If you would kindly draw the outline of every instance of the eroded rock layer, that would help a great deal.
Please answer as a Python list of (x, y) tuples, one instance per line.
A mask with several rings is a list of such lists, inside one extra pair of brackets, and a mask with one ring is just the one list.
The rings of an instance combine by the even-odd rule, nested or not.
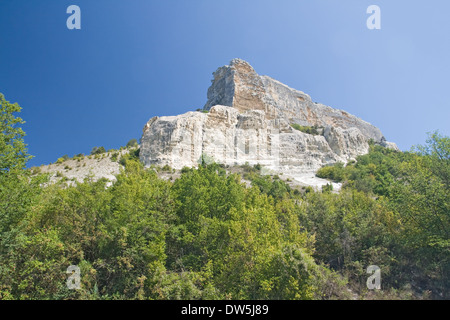
[[(233, 59), (229, 65), (221, 67), (213, 74), (214, 78), (208, 92), (204, 112), (189, 112), (176, 116), (153, 117), (146, 125), (141, 140), (140, 159), (147, 165), (169, 165), (176, 169), (195, 166), (202, 160), (213, 161), (229, 165), (237, 165), (246, 163), (263, 165), (265, 169), (278, 173), (285, 173), (298, 179), (314, 172), (323, 165), (347, 161), (368, 152), (370, 140), (388, 147), (396, 148), (395, 144), (387, 142), (378, 128), (344, 111), (313, 102), (307, 94), (289, 87), (269, 77), (258, 75), (248, 63), (239, 59)], [(296, 124), (304, 127), (294, 129)], [(307, 127), (314, 131), (304, 130)]]

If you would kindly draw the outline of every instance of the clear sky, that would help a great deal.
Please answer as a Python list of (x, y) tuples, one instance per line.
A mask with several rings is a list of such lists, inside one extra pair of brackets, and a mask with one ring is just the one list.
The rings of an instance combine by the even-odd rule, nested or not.
[[(29, 165), (46, 164), (65, 154), (89, 153), (92, 147), (118, 148), (132, 138), (139, 139), (146, 121), (156, 115), (174, 115), (203, 107), (213, 71), (237, 57), (248, 61), (258, 73), (268, 75), (311, 96), (314, 101), (348, 111), (379, 127), (389, 141), (396, 142), (402, 150), (409, 150), (411, 146), (425, 142), (427, 132), (437, 130), (449, 136), (450, 104), (448, 93), (450, 89), (450, 0), (413, 1), (395, 0), (184, 0), (0, 0), (0, 90), (10, 102), (18, 102), (23, 108), (21, 115), (27, 122), (24, 127), (29, 151), (35, 157)], [(73, 4), (81, 7), (81, 30), (69, 30), (66, 25), (68, 6)], [(366, 25), (368, 6), (373, 4), (381, 7), (381, 30), (369, 30)]]

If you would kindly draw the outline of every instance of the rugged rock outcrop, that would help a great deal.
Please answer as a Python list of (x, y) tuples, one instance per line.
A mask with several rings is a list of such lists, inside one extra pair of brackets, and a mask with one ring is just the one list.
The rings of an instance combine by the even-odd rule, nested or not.
[(234, 107), (242, 112), (246, 110), (264, 110), (268, 119), (284, 118), (293, 123), (297, 123), (304, 126), (338, 127), (343, 129), (356, 128), (365, 136), (381, 143), (383, 136), (380, 130), (374, 126), (342, 110), (335, 109), (312, 101), (309, 95), (289, 87), (267, 76), (259, 76), (247, 62), (240, 59), (235, 59), (227, 66), (223, 66), (213, 73), (214, 78), (207, 94), (208, 100), (203, 109), (208, 110), (215, 105), (222, 105)]
[[(368, 152), (370, 140), (388, 147), (396, 148), (395, 144), (387, 142), (378, 128), (346, 112), (313, 102), (307, 94), (291, 88), (269, 77), (258, 75), (248, 63), (239, 59), (235, 59), (227, 66), (221, 67), (216, 71), (207, 95), (207, 102), (204, 107), (204, 112), (189, 112), (176, 116), (153, 117), (146, 125), (141, 140), (140, 159), (148, 166), (153, 164), (160, 165), (167, 164), (178, 169), (187, 166), (196, 166), (202, 158), (229, 165), (259, 163), (272, 172), (283, 173), (307, 184), (315, 184), (309, 180), (314, 172), (323, 165), (347, 161)], [(293, 123), (315, 129), (312, 135), (293, 128)]]

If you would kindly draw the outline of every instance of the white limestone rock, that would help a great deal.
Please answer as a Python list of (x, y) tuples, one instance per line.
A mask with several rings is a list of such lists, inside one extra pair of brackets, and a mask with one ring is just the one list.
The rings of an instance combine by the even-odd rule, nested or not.
[[(378, 128), (344, 111), (313, 102), (307, 94), (289, 87), (267, 76), (259, 76), (247, 62), (235, 58), (228, 66), (221, 67), (216, 71), (207, 95), (208, 100), (204, 107), (209, 113), (189, 112), (176, 116), (153, 117), (145, 126), (141, 142), (140, 158), (146, 166), (167, 164), (176, 169), (197, 166), (202, 158), (229, 165), (252, 164), (261, 164), (267, 172), (286, 174), (298, 181), (317, 186), (323, 185), (323, 179), (314, 178), (314, 173), (322, 166), (339, 162), (346, 162), (368, 152), (370, 140), (387, 147), (398, 149), (395, 144), (387, 142)], [(321, 134), (317, 135), (308, 134), (292, 128), (293, 123), (305, 126), (317, 126)]]

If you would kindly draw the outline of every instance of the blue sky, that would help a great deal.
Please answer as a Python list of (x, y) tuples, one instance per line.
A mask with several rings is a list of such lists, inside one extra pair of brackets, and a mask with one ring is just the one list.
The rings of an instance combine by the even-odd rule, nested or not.
[[(53, 162), (62, 155), (88, 154), (92, 147), (118, 148), (132, 138), (139, 139), (146, 121), (156, 115), (174, 115), (203, 107), (212, 75), (217, 68), (237, 57), (247, 60), (258, 73), (268, 75), (292, 87), (307, 93), (316, 101), (350, 112), (380, 128), (388, 140), (396, 142), (402, 150), (409, 150), (411, 146), (425, 142), (427, 132), (437, 130), (449, 136), (450, 102), (448, 97), (450, 68), (450, 2), (443, 0), (426, 1), (382, 0), (277, 0), (132, 0), (0, 0), (0, 90), (10, 102), (18, 102), (23, 108), (21, 115), (27, 122), (24, 128), (29, 151), (35, 157), (29, 165), (37, 165)], [(381, 30), (368, 30), (366, 8), (373, 3), (381, 7)], [(81, 30), (67, 30), (67, 7), (73, 3), (81, 8)]]

